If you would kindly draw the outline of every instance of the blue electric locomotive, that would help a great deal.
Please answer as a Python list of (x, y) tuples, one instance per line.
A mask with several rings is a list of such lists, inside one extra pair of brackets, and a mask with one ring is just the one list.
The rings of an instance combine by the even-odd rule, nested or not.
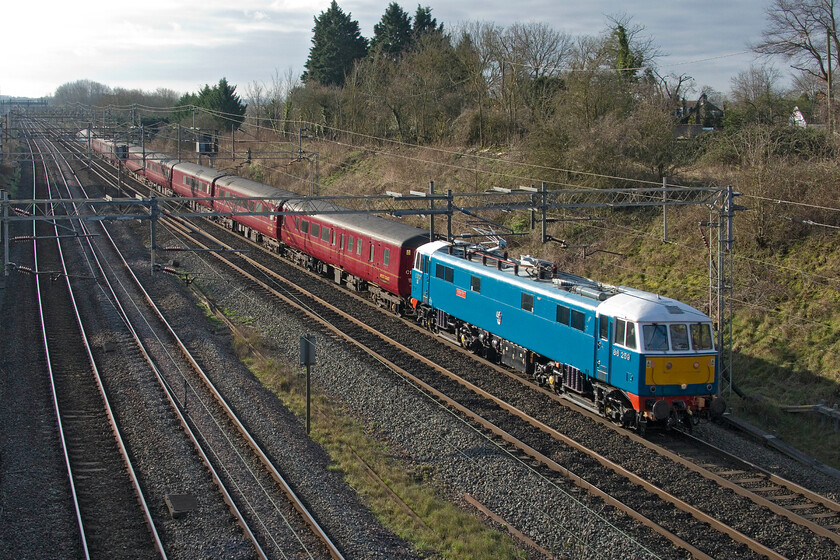
[(418, 321), (477, 353), (534, 376), (541, 384), (585, 399), (604, 416), (627, 427), (644, 430), (649, 422), (671, 426), (681, 423), (689, 428), (698, 415), (723, 412), (724, 402), (716, 397), (718, 387), (717, 353), (714, 346), (711, 320), (707, 315), (679, 301), (631, 288), (606, 286), (581, 277), (557, 273), (551, 263), (530, 258), (514, 260), (496, 252), (488, 252), (472, 246), (436, 241), (418, 247), (412, 274), (412, 301)]

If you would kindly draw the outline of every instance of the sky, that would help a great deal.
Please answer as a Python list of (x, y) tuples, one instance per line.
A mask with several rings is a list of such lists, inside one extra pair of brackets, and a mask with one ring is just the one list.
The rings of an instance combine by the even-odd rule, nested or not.
[[(35, 97), (52, 95), (59, 85), (85, 78), (108, 86), (151, 91), (164, 87), (180, 93), (197, 91), (206, 84), (213, 85), (225, 76), (241, 96), (250, 83), (268, 84), (292, 71), (295, 76), (302, 74), (311, 43), (314, 18), (329, 7), (330, 0), (144, 0), (140, 2), (17, 0), (0, 9), (4, 23), (0, 32), (0, 95)], [(765, 9), (771, 0), (708, 0), (699, 3), (687, 0), (444, 0), (421, 0), (421, 5), (431, 7), (433, 16), (450, 31), (463, 23), (482, 21), (505, 27), (515, 23), (543, 22), (573, 37), (599, 34), (607, 29), (608, 16), (630, 16), (633, 24), (641, 25), (662, 54), (655, 62), (661, 74), (686, 74), (694, 78), (697, 88), (707, 85), (725, 94), (730, 91), (730, 79), (757, 61), (748, 44), (758, 42), (766, 20)], [(369, 39), (391, 0), (340, 0), (339, 7), (359, 23), (362, 34)], [(409, 15), (413, 15), (419, 2), (398, 2)], [(775, 66), (787, 76), (785, 61), (776, 61)]]

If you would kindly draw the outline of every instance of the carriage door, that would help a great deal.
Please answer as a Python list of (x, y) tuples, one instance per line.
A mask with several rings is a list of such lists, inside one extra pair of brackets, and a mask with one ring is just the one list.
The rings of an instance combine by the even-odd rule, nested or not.
[(611, 318), (605, 315), (598, 315), (598, 332), (595, 355), (596, 365), (595, 369), (597, 378), (601, 381), (605, 382), (609, 382), (609, 378), (611, 354), (611, 348), (610, 335), (613, 327)]

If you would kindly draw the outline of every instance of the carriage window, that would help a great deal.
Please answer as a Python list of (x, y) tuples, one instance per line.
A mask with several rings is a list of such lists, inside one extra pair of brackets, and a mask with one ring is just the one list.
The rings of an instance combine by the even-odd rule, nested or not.
[(348, 236), (347, 247), (347, 249), (348, 253), (352, 253), (354, 248), (354, 241), (352, 236)]
[(482, 292), (481, 291), (481, 278), (476, 276), (471, 276), (471, 291), (478, 293)]
[(691, 340), (692, 346), (694, 350), (712, 350), (714, 347), (710, 325), (698, 323), (690, 325)]
[(313, 238), (319, 238), (320, 234), (320, 224), (314, 223), (313, 223), (311, 225), (310, 233)]
[(585, 316), (582, 312), (575, 310), (571, 310), (571, 321), (570, 323), (572, 327), (578, 330), (583, 331), (585, 330)]
[(362, 240), (357, 240), (356, 249), (356, 251), (357, 255), (361, 256), (362, 252)]
[(295, 219), (294, 217), (295, 228), (298, 230), (300, 230), (300, 219), (296, 217)]
[(330, 228), (324, 226), (321, 230), (321, 234), (320, 236), (321, 240), (325, 241), (329, 241), (330, 239), (330, 232), (331, 234)]
[(375, 247), (371, 242), (370, 246), (369, 255), (369, 262), (373, 262), (374, 260), (375, 251)]
[(607, 316), (601, 315), (599, 319), (599, 335), (602, 340), (609, 340), (609, 319)]
[(569, 325), (570, 315), (570, 310), (567, 306), (559, 305), (557, 307), (557, 315), (556, 313), (557, 322), (565, 325)]
[(388, 248), (384, 249), (383, 258), (383, 266), (387, 267), (389, 264), (390, 256), (390, 252)]
[(300, 230), (304, 233), (308, 233), (309, 231), (309, 222), (306, 220), (302, 220)]
[(682, 324), (675, 324), (670, 326), (671, 350), (678, 351), (688, 350), (689, 348), (688, 330), (686, 325)]
[(625, 345), (627, 348), (636, 349), (636, 332), (635, 323), (628, 322), (626, 329), (626, 340)]
[(335, 245), (336, 241), (336, 233), (334, 229), (332, 232), (331, 244), (334, 245)]
[(341, 234), (340, 243), (340, 249), (342, 250), (344, 249), (345, 239), (345, 235), (343, 234)]

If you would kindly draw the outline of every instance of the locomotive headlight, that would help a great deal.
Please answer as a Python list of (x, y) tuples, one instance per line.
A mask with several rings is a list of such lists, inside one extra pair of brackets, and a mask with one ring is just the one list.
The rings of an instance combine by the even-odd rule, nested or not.
[(668, 370), (672, 369), (673, 364), (670, 361), (666, 363), (666, 369)]
[(683, 383), (681, 386), (682, 390), (686, 390), (687, 388), (687, 384)]
[(656, 391), (656, 386), (650, 386), (650, 391), (651, 393), (655, 393)]
[(693, 365), (694, 365), (694, 369), (699, 369), (700, 364), (699, 363), (698, 361), (695, 361)]
[(713, 387), (712, 384), (707, 384), (706, 389), (707, 387), (707, 391), (711, 392)]

